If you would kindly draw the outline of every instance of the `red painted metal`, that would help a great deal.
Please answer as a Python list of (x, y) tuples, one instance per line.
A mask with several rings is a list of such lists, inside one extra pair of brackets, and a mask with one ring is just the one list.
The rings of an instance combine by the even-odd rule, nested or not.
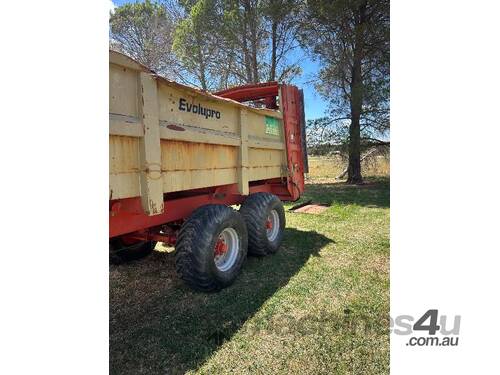
[(287, 85), (281, 85), (281, 110), (283, 114), (283, 120), (285, 133), (286, 149), (289, 175), (287, 184), (292, 200), (296, 201), (304, 190), (304, 168), (301, 137), (300, 117), (301, 115), (301, 98), (299, 90), (295, 86)]
[(177, 232), (167, 233), (162, 233), (160, 227), (155, 228), (151, 228), (145, 229), (132, 233), (121, 236), (122, 241), (126, 244), (132, 244), (143, 241), (151, 241), (162, 242), (170, 246), (174, 246), (176, 242), (177, 238)]
[[(110, 201), (110, 216), (109, 237), (125, 236), (138, 240), (153, 240), (175, 244), (175, 233), (161, 234), (160, 230), (168, 224), (187, 218), (198, 207), (208, 204), (218, 204), (231, 205), (243, 203), (247, 196), (239, 195), (237, 183), (222, 186), (165, 194), (164, 203), (164, 213), (148, 217), (143, 211), (139, 197)], [(217, 92), (216, 95), (242, 102), (254, 100), (264, 100), (267, 108), (276, 108), (276, 98), (280, 96), (280, 103), (284, 126), (287, 159), (288, 175), (286, 179), (277, 178), (263, 181), (251, 182), (249, 189), (250, 194), (261, 192), (267, 192), (275, 194), (283, 201), (296, 201), (304, 190), (304, 165), (302, 155), (302, 149), (300, 119), (302, 112), (300, 91), (294, 86), (288, 85), (281, 85), (276, 82), (265, 83), (242, 86)]]
[(124, 246), (131, 246), (140, 242), (147, 240), (147, 239), (140, 238), (139, 236), (123, 236), (121, 239)]
[(228, 249), (228, 245), (221, 239), (218, 239), (214, 249), (214, 255), (216, 256), (220, 256), (226, 253)]
[(218, 96), (235, 100), (240, 102), (258, 100), (258, 99), (273, 98), (275, 99), (279, 92), (279, 84), (273, 81), (271, 82), (245, 85), (232, 88), (216, 92), (213, 94)]
[(269, 218), (266, 220), (265, 227), (266, 225), (266, 229), (272, 229), (273, 225), (272, 221)]
[(253, 84), (237, 87), (217, 92), (215, 95), (236, 100), (241, 102), (254, 100), (265, 99), (267, 108), (276, 108), (276, 97), (280, 95), (280, 105), (283, 118), (289, 175), (287, 183), (288, 190), (293, 200), (297, 200), (304, 190), (304, 170), (303, 149), (304, 145), (301, 141), (301, 128), (300, 124), (302, 113), (302, 100), (300, 92), (297, 87), (291, 85), (279, 84), (276, 82), (266, 82), (268, 83)]
[[(238, 188), (237, 184), (232, 184), (212, 188), (210, 192), (206, 189), (207, 192), (198, 192), (194, 191), (195, 195), (191, 196), (171, 198), (167, 194), (164, 203), (164, 213), (157, 215), (149, 216), (144, 213), (141, 204), (140, 197), (123, 199), (110, 202), (109, 231), (109, 237), (115, 237), (130, 233), (134, 233), (149, 228), (153, 228), (187, 218), (196, 208), (208, 204), (222, 204), (229, 205), (240, 204), (245, 200), (246, 196), (238, 195)], [(285, 186), (278, 182), (272, 183), (263, 183), (259, 185), (250, 186), (250, 193), (265, 192), (269, 192), (274, 194), (284, 201), (290, 200), (290, 196)], [(189, 192), (182, 192), (186, 194)]]

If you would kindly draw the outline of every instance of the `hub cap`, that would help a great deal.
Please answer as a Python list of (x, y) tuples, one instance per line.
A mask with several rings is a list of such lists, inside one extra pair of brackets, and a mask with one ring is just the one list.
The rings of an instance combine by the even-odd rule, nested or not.
[(277, 238), (280, 228), (280, 221), (278, 213), (276, 210), (271, 210), (271, 211), (266, 221), (266, 233), (268, 240), (272, 242), (273, 241)]
[(216, 267), (221, 271), (224, 272), (230, 269), (234, 264), (238, 256), (239, 250), (239, 238), (238, 234), (235, 229), (231, 228), (225, 228), (220, 234), (214, 248), (214, 259)]

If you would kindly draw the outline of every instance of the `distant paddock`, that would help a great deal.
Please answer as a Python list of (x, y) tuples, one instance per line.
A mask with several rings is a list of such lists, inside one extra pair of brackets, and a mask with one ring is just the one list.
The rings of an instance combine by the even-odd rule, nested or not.
[[(308, 177), (313, 179), (318, 178), (333, 178), (341, 174), (347, 165), (347, 160), (342, 158), (340, 155), (335, 155), (331, 156), (308, 156), (309, 164), (309, 172)], [(362, 163), (362, 174), (364, 177), (369, 176), (390, 176), (390, 159), (389, 155), (378, 155), (365, 159)]]

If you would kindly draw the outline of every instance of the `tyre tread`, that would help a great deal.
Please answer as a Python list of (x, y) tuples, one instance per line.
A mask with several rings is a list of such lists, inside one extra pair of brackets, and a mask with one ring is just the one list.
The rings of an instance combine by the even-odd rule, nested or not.
[[(182, 226), (177, 239), (175, 260), (176, 270), (181, 279), (194, 289), (207, 292), (219, 290), (225, 286), (211, 274), (209, 267), (204, 260), (203, 255), (203, 251), (211, 251), (211, 245), (215, 228), (230, 215), (239, 214), (231, 208), (224, 205), (206, 205), (195, 210)], [(246, 257), (246, 249), (242, 249), (245, 253)], [(239, 265), (241, 268), (241, 261)]]
[(260, 256), (265, 256), (273, 252), (270, 248), (266, 233), (266, 230), (262, 223), (266, 220), (268, 207), (273, 204), (279, 202), (281, 208), (283, 210), (281, 200), (276, 195), (262, 192), (250, 195), (241, 206), (240, 211), (244, 218), (248, 229), (248, 252), (253, 255)]

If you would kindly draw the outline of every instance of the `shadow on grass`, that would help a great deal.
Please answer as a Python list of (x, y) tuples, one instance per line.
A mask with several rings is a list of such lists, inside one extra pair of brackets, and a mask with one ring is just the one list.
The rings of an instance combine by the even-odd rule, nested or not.
[(317, 256), (318, 252), (332, 240), (318, 233), (288, 228), (285, 232), (284, 242), (278, 253), (264, 258), (249, 257), (239, 277), (232, 286), (218, 293), (206, 294), (192, 291), (179, 280), (175, 273), (173, 254), (155, 251), (150, 257), (130, 264), (110, 267), (110, 374), (177, 374), (196, 369), (227, 340), (231, 338), (245, 322), (255, 314), (267, 300), (296, 274), (311, 256)]
[(329, 205), (342, 204), (353, 204), (363, 206), (368, 206), (388, 208), (390, 204), (390, 180), (386, 177), (378, 177), (374, 178), (366, 178), (364, 184), (360, 185), (351, 185), (341, 182), (324, 182), (312, 180), (306, 184), (305, 192), (298, 203), (311, 199), (315, 203), (321, 203)]

